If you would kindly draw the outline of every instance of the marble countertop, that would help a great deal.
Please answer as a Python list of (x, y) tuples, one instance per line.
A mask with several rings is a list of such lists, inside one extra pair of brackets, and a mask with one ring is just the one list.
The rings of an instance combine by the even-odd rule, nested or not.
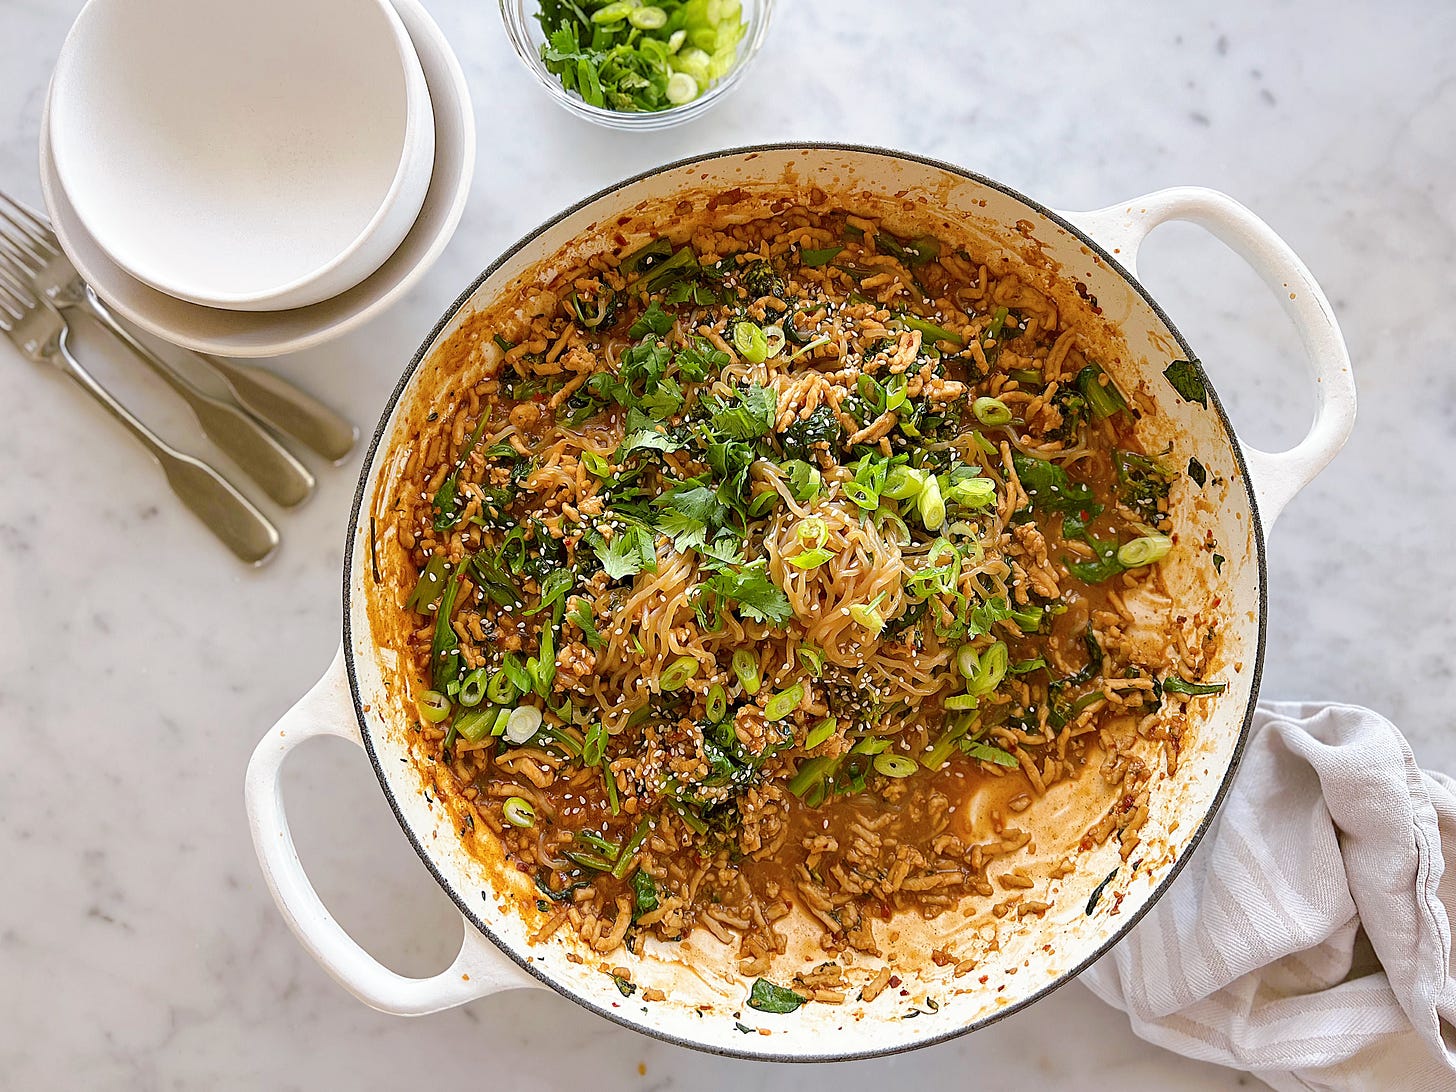
[[(339, 639), (339, 562), (358, 463), (320, 471), (320, 495), (279, 522), (286, 542), (268, 568), (245, 572), (172, 501), (154, 467), (67, 384), (4, 350), (0, 355), (0, 762), (0, 1086), (19, 1088), (418, 1086), (788, 1089), (831, 1079), (846, 1090), (904, 1086), (1223, 1089), (1256, 1084), (1250, 1077), (1173, 1057), (1132, 1037), (1123, 1018), (1076, 985), (980, 1034), (908, 1055), (824, 1072), (723, 1060), (664, 1045), (607, 1024), (552, 994), (515, 994), (413, 1022), (375, 1014), (344, 994), (293, 941), (259, 879), (241, 806), (241, 775), (254, 742), (326, 666)], [(509, 50), (493, 2), (432, 1), (471, 78), (482, 145), (470, 208), (445, 257), (402, 304), (352, 337), (276, 365), (370, 429), (400, 371), (447, 303), (500, 249), (561, 207), (617, 178), (699, 150), (757, 141), (816, 137), (895, 146), (967, 165), (1061, 208), (1096, 208), (1160, 186), (1190, 182), (1225, 189), (1264, 216), (1308, 262), (1340, 313), (1360, 381), (1361, 419), (1345, 454), (1289, 508), (1272, 539), (1266, 697), (1331, 697), (1373, 706), (1403, 726), (1423, 763), (1455, 771), (1452, 583), (1456, 479), (1443, 462), (1456, 454), (1456, 185), (1456, 7), (1426, 0), (1378, 21), (1366, 5), (1235, 0), (1199, 14), (1188, 5), (1050, 3), (1021, 6), (785, 2), (751, 79), (707, 119), (669, 133), (629, 136), (578, 123), (545, 98)], [(405, 844), (365, 763), (345, 744), (301, 750), (284, 778), (299, 848), (325, 899), (360, 941), (405, 974), (437, 971), (458, 942), (459, 919)], [(1143, 277), (1205, 360), (1243, 436), (1264, 446), (1302, 435), (1313, 404), (1290, 329), (1251, 273), (1196, 229), (1175, 225), (1157, 231), (1145, 250)], [(36, 130), (49, 68), (80, 0), (0, 0), (0, 186), (36, 200)], [(162, 389), (88, 341), (99, 368), (174, 439), (198, 447), (201, 439)]]

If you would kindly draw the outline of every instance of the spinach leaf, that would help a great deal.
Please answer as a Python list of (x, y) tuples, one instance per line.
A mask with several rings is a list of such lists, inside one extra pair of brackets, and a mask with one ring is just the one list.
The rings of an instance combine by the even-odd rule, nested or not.
[(1162, 372), (1169, 383), (1184, 401), (1197, 403), (1206, 408), (1208, 404), (1206, 385), (1196, 362), (1187, 360), (1175, 360)]
[(790, 989), (779, 986), (762, 977), (753, 983), (747, 1003), (749, 1007), (759, 1011), (774, 1014), (788, 1014), (807, 1002), (807, 998)]

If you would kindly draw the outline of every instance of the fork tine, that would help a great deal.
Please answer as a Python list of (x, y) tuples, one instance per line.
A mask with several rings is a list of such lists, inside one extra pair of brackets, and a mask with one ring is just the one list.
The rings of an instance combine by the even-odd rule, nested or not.
[[(13, 263), (21, 267), (32, 277), (36, 276), (45, 263), (43, 257), (33, 251), (23, 247), (14, 239), (5, 232), (4, 227), (0, 225), (0, 253), (9, 257)], [(5, 215), (0, 211), (0, 218)]]
[(17, 269), (10, 260), (0, 254), (0, 284), (7, 288), (12, 296), (19, 300), (26, 310), (37, 305), (36, 298), (27, 287), (23, 274), (19, 274)]
[(7, 212), (3, 205), (0, 205), (0, 239), (4, 239), (14, 247), (29, 255), (37, 265), (44, 265), (49, 258), (42, 248), (51, 249), (36, 240), (30, 228)]
[(54, 254), (60, 254), (58, 242), (48, 220), (40, 213), (0, 189), (0, 200), (10, 207), (10, 215), (0, 208), (0, 216), (3, 216), (31, 239), (35, 244), (44, 248)]

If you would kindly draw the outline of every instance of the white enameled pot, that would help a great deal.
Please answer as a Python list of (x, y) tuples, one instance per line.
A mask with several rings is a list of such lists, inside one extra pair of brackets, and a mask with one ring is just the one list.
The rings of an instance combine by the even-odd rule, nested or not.
[[(504, 990), (546, 986), (614, 1021), (680, 1044), (745, 1057), (806, 1061), (866, 1057), (933, 1043), (978, 1028), (1029, 1004), (1079, 973), (1127, 932), (1171, 882), (1212, 818), (1238, 763), (1257, 694), (1265, 631), (1265, 533), (1287, 503), (1337, 453), (1354, 423), (1355, 391), (1346, 349), (1328, 302), (1304, 265), (1267, 225), (1227, 196), (1207, 189), (1172, 188), (1093, 212), (1058, 214), (990, 180), (947, 165), (889, 151), (833, 145), (780, 145), (712, 153), (627, 180), (571, 208), (512, 247), (465, 292), (423, 344), (385, 409), (362, 472), (346, 545), (343, 645), (322, 680), (261, 740), (247, 772), (247, 804), (259, 862), (280, 909), (304, 946), (346, 988), (377, 1010), (409, 1015), (429, 1013)], [(867, 1002), (852, 988), (842, 1005), (814, 1004), (774, 1017), (744, 1007), (749, 981), (738, 974), (732, 953), (700, 930), (680, 944), (644, 943), (635, 957), (619, 950), (609, 961), (628, 965), (638, 986), (664, 989), (663, 1002), (625, 996), (568, 929), (534, 946), (529, 878), (465, 851), (460, 833), (411, 763), (409, 704), (392, 678), (397, 662), (378, 597), (399, 546), (390, 544), (386, 510), (415, 418), (459, 376), (460, 357), (439, 352), (467, 318), (501, 296), (549, 280), (552, 269), (606, 243), (669, 230), (680, 203), (726, 192), (747, 217), (785, 193), (803, 198), (818, 189), (886, 222), (935, 223), (1018, 259), (1078, 293), (1062, 306), (1087, 309), (1126, 341), (1100, 360), (1120, 385), (1157, 405), (1137, 426), (1146, 450), (1171, 449), (1180, 469), (1193, 456), (1207, 469), (1207, 485), (1175, 491), (1174, 521), (1179, 542), (1204, 543), (1212, 534), (1226, 560), (1218, 574), (1196, 548), (1175, 552), (1167, 564), (1168, 587), (1217, 617), (1222, 637), (1212, 673), (1230, 684), (1188, 735), (1176, 771), (1160, 774), (1135, 849), (1124, 858), (1114, 837), (1088, 848), (1076, 842), (1097, 816), (1086, 809), (1088, 776), (1056, 787), (1026, 815), (1036, 849), (1027, 867), (1048, 910), (1039, 915), (992, 914), (988, 904), (925, 921), (897, 918), (878, 933), (899, 985)], [(279, 771), (291, 749), (316, 735), (338, 735), (363, 747), (406, 836), (464, 916), (463, 942), (453, 965), (430, 979), (406, 978), (387, 970), (347, 935), (317, 897), (293, 849), (280, 792)], [(1211, 384), (1207, 406), (1180, 398), (1161, 374), (1171, 360), (1197, 357), (1134, 277), (1138, 247), (1153, 227), (1170, 220), (1196, 222), (1245, 258), (1279, 299), (1302, 336), (1319, 406), (1309, 434), (1289, 451), (1268, 454), (1238, 442)], [(936, 947), (976, 961), (975, 973), (959, 976), (929, 957)], [(813, 931), (790, 932), (790, 950), (814, 962)], [(884, 963), (860, 956), (852, 971), (862, 979)]]

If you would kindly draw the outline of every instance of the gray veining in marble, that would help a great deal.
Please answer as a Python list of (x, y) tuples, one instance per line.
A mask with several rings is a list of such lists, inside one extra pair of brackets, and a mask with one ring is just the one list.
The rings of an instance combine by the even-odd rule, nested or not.
[[(1456, 7), (1434, 0), (1396, 4), (1232, 1), (1223, 5), (786, 2), (751, 79), (714, 114), (687, 129), (632, 137), (571, 120), (543, 96), (509, 51), (491, 0), (433, 0), (470, 76), (481, 129), (481, 162), (463, 227), (439, 265), (393, 312), (341, 342), (277, 365), (369, 426), (414, 348), (450, 300), (497, 251), (562, 206), (618, 178), (687, 153), (751, 141), (821, 137), (896, 146), (971, 166), (1060, 208), (1094, 208), (1167, 184), (1220, 187), (1253, 207), (1290, 241), (1323, 283), (1345, 325), (1361, 388), (1361, 418), (1347, 451), (1287, 512), (1272, 540), (1268, 696), (1344, 698), (1387, 712), (1406, 730), (1423, 762), (1456, 771), (1452, 670), (1456, 513), (1456, 309)], [(255, 740), (328, 663), (339, 636), (339, 560), (357, 464), (322, 472), (319, 496), (280, 520), (286, 542), (270, 568), (245, 573), (171, 501), (151, 464), (67, 385), (0, 348), (0, 1085), (7, 1088), (398, 1087), (628, 1088), (975, 1087), (1225, 1089), (1256, 1084), (1249, 1077), (1174, 1058), (1134, 1039), (1122, 1018), (1076, 986), (973, 1038), (884, 1061), (813, 1070), (711, 1059), (618, 1030), (550, 994), (511, 995), (413, 1022), (376, 1015), (340, 991), (294, 943), (258, 878), (241, 807), (241, 772)], [(339, 743), (305, 748), (284, 777), (299, 845), (325, 899), (359, 940), (403, 972), (438, 970), (457, 940), (458, 920), (403, 841), (358, 753)], [(1194, 228), (1158, 230), (1144, 252), (1143, 275), (1210, 368), (1240, 430), (1271, 446), (1300, 435), (1311, 404), (1290, 331), (1251, 273)], [(0, 185), (34, 199), (36, 130), (50, 64), (80, 0), (0, 0)], [(166, 394), (90, 338), (82, 349), (176, 441), (200, 439)]]

